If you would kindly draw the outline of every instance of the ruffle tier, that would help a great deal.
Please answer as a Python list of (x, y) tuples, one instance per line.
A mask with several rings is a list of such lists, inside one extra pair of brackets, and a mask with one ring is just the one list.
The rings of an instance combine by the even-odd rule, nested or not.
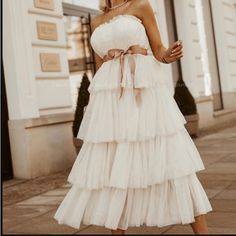
[[(120, 75), (120, 64), (115, 60), (105, 62), (95, 75), (89, 86), (90, 100), (85, 112), (77, 137), (84, 140), (84, 142), (76, 159), (67, 180), (73, 185), (58, 208), (54, 216), (59, 224), (65, 224), (79, 229), (82, 222), (87, 225), (93, 224), (106, 227), (110, 229), (126, 229), (131, 226), (156, 226), (161, 227), (174, 224), (184, 224), (194, 222), (194, 216), (207, 213), (212, 210), (210, 203), (195, 173), (205, 168), (196, 147), (184, 126), (186, 121), (179, 109), (167, 85), (166, 76), (152, 57), (134, 55), (136, 62), (134, 74), (135, 80), (132, 80), (132, 75), (126, 60), (124, 70), (124, 81), (122, 85), (124, 89), (123, 97), (119, 100)], [(141, 96), (142, 102), (140, 106), (136, 106), (133, 88), (133, 84), (141, 89)]]
[[(132, 76), (127, 57), (124, 64), (124, 80), (123, 84), (124, 92), (123, 97), (119, 100), (119, 93), (121, 72), (119, 62), (116, 60), (105, 62), (95, 75), (89, 86), (90, 100), (85, 112), (77, 137), (86, 141), (95, 143), (116, 141), (117, 142), (128, 142), (146, 140), (159, 136), (170, 135), (183, 128), (186, 121), (179, 109), (167, 85), (166, 76), (158, 63), (150, 56), (134, 55), (136, 67)], [(135, 98), (133, 88), (134, 86), (141, 89), (141, 103), (139, 107), (136, 106)], [(134, 80), (131, 78), (134, 74)], [(143, 66), (145, 63), (145, 71)]]
[[(124, 66), (123, 71), (124, 79), (122, 85), (125, 88), (132, 88), (134, 84), (135, 88), (145, 88), (156, 87), (162, 85), (168, 86), (168, 77), (163, 69), (157, 61), (152, 55), (148, 56), (138, 54), (136, 55), (134, 54), (130, 56), (134, 58), (134, 65), (135, 63), (134, 69), (130, 69), (133, 68), (129, 62), (129, 56), (126, 56), (124, 60)], [(91, 93), (93, 93), (104, 90), (112, 90), (116, 89), (120, 86), (121, 70), (119, 61), (119, 57), (118, 59), (111, 60), (104, 63), (102, 65), (96, 73), (93, 78), (87, 90)], [(131, 78), (134, 76), (134, 80)]]
[(187, 224), (195, 221), (194, 217), (198, 215), (205, 214), (213, 209), (196, 175), (192, 174), (187, 176), (167, 181), (161, 184), (156, 184), (144, 189), (134, 188), (122, 189), (109, 187), (93, 190), (79, 188), (75, 185), (73, 185), (62, 202), (54, 216), (59, 224), (65, 224), (75, 228), (80, 228), (81, 223), (88, 225), (92, 224), (102, 226), (111, 229), (115, 229), (119, 228), (125, 230), (129, 227), (134, 226), (138, 227), (142, 225), (162, 227), (174, 224)]
[(119, 88), (108, 90), (100, 90), (91, 92), (90, 96), (90, 100), (83, 117), (77, 137), (86, 141), (95, 143), (106, 142), (130, 142), (143, 141), (148, 139), (152, 139), (157, 136), (166, 136), (174, 134), (183, 128), (186, 121), (169, 90), (165, 85), (156, 85), (156, 87), (141, 88), (141, 105), (137, 107), (135, 99), (133, 88), (125, 88), (123, 95), (119, 101)]
[(107, 187), (125, 188), (146, 188), (151, 185), (158, 183), (162, 183), (167, 180), (178, 178), (204, 169), (204, 165), (196, 148), (186, 129), (182, 129), (174, 134), (167, 136), (158, 136), (149, 140), (137, 142), (130, 142), (118, 143), (114, 142), (104, 143), (96, 143), (84, 142), (68, 177), (68, 181), (78, 187), (91, 189), (95, 189)]

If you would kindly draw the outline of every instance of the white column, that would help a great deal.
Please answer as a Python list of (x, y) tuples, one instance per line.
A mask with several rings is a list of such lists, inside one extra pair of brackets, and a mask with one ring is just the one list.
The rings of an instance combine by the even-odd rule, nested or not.
[(236, 107), (236, 0), (211, 0), (212, 9), (214, 26), (215, 31), (216, 43), (219, 65), (220, 75), (223, 97), (224, 108), (231, 108)]
[(5, 77), (8, 104), (9, 116), (10, 120), (28, 118), (39, 117), (39, 112), (37, 102), (35, 82), (34, 65), (33, 55), (31, 43), (30, 31), (27, 7), (28, 1), (17, 0), (19, 1), (12, 0), (3, 1), (3, 58)]
[[(75, 156), (75, 150), (73, 146), (72, 124), (73, 118), (67, 57), (67, 51), (65, 33), (61, 0), (39, 1), (42, 4), (52, 3), (54, 9), (45, 9), (45, 7), (35, 5), (35, 0), (8, 0), (3, 1), (4, 9), (3, 23), (4, 29), (4, 49), (3, 56), (7, 95), (7, 99), (10, 119), (8, 124), (9, 130), (14, 177), (30, 179), (69, 168), (74, 160)], [(51, 68), (56, 65), (59, 69), (52, 71), (49, 69), (43, 69), (40, 57), (41, 53), (47, 54), (45, 65)], [(44, 35), (50, 35), (51, 29), (46, 26), (53, 26), (56, 39), (50, 40)], [(45, 26), (41, 28), (41, 33), (40, 35), (37, 26), (39, 22)], [(58, 58), (58, 62), (50, 58), (50, 55), (54, 57)], [(43, 34), (43, 38), (38, 36)]]
[[(202, 127), (208, 126), (213, 120), (213, 99), (211, 95), (211, 91), (209, 83), (209, 76), (207, 69), (203, 67), (204, 60), (206, 56), (202, 51), (204, 47), (205, 40), (199, 32), (199, 28), (204, 31), (204, 28), (202, 24), (202, 14), (197, 15), (197, 9), (195, 0), (174, 0), (175, 9), (177, 25), (178, 37), (183, 40), (184, 50), (184, 56), (181, 61), (181, 65), (182, 69), (183, 79), (195, 99), (199, 116), (199, 126)], [(200, 27), (197, 25), (200, 24)]]
[(201, 50), (199, 36), (199, 32), (197, 26), (197, 19), (194, 0), (174, 0), (174, 4), (175, 8), (178, 37), (183, 40), (184, 50), (184, 56), (181, 60), (181, 64), (183, 76), (185, 82), (192, 94), (195, 98), (200, 97), (205, 95), (204, 79), (204, 75), (201, 60)]
[[(203, 72), (204, 78), (203, 76), (204, 82), (204, 95), (207, 96), (212, 94), (212, 78), (211, 78), (209, 62), (208, 57), (207, 37), (206, 34), (207, 34), (205, 22), (206, 19), (204, 17), (203, 7), (202, 0), (195, 0), (195, 5), (197, 20), (197, 26), (199, 33), (199, 40), (201, 51), (201, 60)], [(211, 43), (213, 44), (214, 42), (212, 41)]]

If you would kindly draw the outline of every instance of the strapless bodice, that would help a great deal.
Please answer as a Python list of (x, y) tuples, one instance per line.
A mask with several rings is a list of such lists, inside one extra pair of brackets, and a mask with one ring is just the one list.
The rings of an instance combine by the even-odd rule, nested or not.
[(172, 83), (161, 64), (152, 53), (145, 27), (140, 19), (133, 15), (126, 15), (122, 14), (114, 17), (107, 22), (101, 24), (94, 30), (90, 38), (91, 45), (96, 54), (102, 58), (112, 49), (118, 49), (126, 51), (132, 46), (137, 45), (148, 50), (148, 55), (139, 54), (126, 54), (123, 59), (117, 58), (113, 60), (105, 61), (99, 68), (94, 75), (88, 89), (91, 95), (99, 91), (107, 91), (115, 90), (118, 92), (122, 87), (126, 89), (133, 88), (139, 88), (141, 89), (154, 87), (163, 85), (168, 86), (171, 90), (172, 86), (171, 83)]
[(106, 54), (109, 49), (113, 49), (115, 48), (127, 50), (130, 46), (135, 45), (139, 45), (145, 48), (150, 50), (150, 46), (146, 32), (141, 20), (137, 17), (133, 15), (117, 15), (107, 22), (103, 23), (96, 28), (91, 36), (90, 41), (92, 47), (97, 54), (102, 57)]

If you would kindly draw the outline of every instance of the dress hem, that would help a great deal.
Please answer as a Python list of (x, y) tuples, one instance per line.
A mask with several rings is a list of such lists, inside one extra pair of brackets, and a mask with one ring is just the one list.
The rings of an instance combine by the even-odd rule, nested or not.
[[(214, 209), (210, 208), (205, 211), (194, 214), (194, 218), (188, 221), (183, 223), (184, 222), (177, 221), (179, 222), (173, 222), (162, 225), (152, 224), (148, 224), (144, 223), (139, 225), (130, 224), (127, 228), (119, 227), (119, 226), (116, 228), (109, 227), (108, 225), (104, 224), (100, 224), (95, 222), (91, 223), (83, 221), (81, 223), (86, 226), (96, 226), (105, 227), (106, 229), (113, 230), (119, 229), (124, 230), (128, 230), (128, 228), (133, 227), (143, 227), (141, 226), (148, 227), (154, 227), (161, 228), (169, 226), (179, 225), (183, 225), (190, 224), (195, 222), (195, 217), (202, 216), (200, 215), (205, 215), (213, 210)], [(76, 229), (81, 229), (81, 226), (79, 226), (79, 227), (70, 223), (66, 223), (65, 221), (61, 222), (58, 222), (58, 224), (62, 225), (66, 225), (72, 227)], [(55, 219), (57, 220), (58, 219), (54, 217), (54, 219)]]

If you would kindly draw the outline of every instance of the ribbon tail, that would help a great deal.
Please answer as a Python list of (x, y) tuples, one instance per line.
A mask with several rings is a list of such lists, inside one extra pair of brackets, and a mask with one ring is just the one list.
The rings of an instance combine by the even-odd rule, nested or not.
[(142, 101), (141, 94), (141, 88), (134, 88), (135, 100), (138, 107), (140, 106)]
[(135, 85), (136, 87), (135, 82), (135, 74), (136, 62), (134, 58), (135, 57), (131, 57), (129, 61), (130, 65), (131, 73), (132, 77), (133, 87), (134, 94), (136, 105), (139, 107), (141, 104), (141, 88), (136, 88)]
[(119, 98), (120, 100), (123, 94), (123, 87), (120, 87), (119, 96)]
[(120, 61), (121, 73), (120, 88), (119, 95), (119, 99), (122, 97), (123, 93), (123, 86), (122, 88), (123, 84), (123, 78), (124, 74), (123, 76), (124, 70), (123, 66), (124, 68), (124, 53), (121, 53), (120, 56)]

